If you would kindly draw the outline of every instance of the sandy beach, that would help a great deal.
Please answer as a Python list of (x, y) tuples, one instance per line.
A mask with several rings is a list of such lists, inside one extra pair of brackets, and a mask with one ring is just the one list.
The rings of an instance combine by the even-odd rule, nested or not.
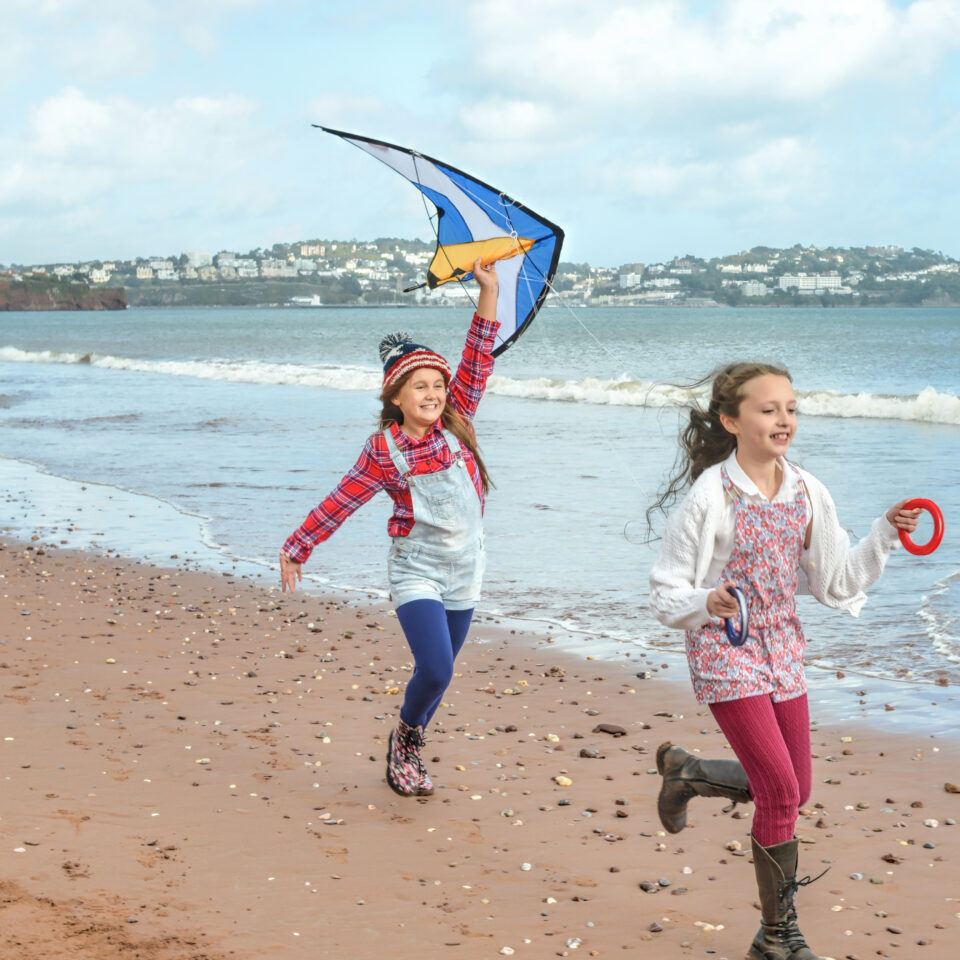
[[(724, 813), (722, 801), (694, 800), (686, 832), (665, 836), (656, 817), (655, 747), (668, 739), (709, 756), (729, 752), (709, 713), (695, 703), (688, 684), (650, 659), (627, 665), (592, 662), (556, 650), (545, 635), (514, 633), (492, 621), (478, 621), (427, 743), (426, 758), (438, 790), (433, 798), (412, 800), (393, 795), (383, 778), (387, 735), (396, 718), (412, 662), (391, 610), (300, 592), (291, 598), (262, 580), (145, 565), (110, 556), (7, 541), (0, 548), (4, 616), (0, 647), (0, 839), (0, 956), (5, 960), (246, 960), (251, 958), (577, 957), (742, 957), (760, 921), (749, 851), (750, 807)], [(830, 872), (798, 893), (799, 921), (813, 949), (830, 958), (952, 958), (960, 928), (960, 752), (955, 740), (884, 730), (882, 710), (871, 724), (813, 725), (814, 793), (798, 824), (801, 875)]]

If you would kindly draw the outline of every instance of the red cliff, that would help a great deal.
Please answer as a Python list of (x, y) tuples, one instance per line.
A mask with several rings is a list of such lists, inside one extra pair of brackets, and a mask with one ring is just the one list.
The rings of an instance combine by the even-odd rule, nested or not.
[(92, 288), (84, 284), (27, 278), (19, 281), (0, 280), (0, 311), (104, 310), (121, 310), (127, 307), (126, 292), (124, 288)]

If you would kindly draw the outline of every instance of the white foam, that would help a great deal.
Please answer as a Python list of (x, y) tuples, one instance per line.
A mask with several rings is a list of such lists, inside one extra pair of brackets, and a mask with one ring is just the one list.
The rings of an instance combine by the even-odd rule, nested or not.
[(957, 628), (957, 617), (951, 617), (945, 609), (946, 603), (945, 598), (955, 586), (960, 586), (960, 571), (952, 571), (934, 584), (934, 590), (921, 598), (921, 604), (918, 613), (925, 626), (926, 633), (930, 639), (933, 650), (942, 658), (953, 663), (960, 663), (960, 637), (954, 632)]
[(325, 387), (334, 389), (367, 391), (380, 389), (383, 373), (359, 366), (327, 365), (308, 366), (251, 361), (209, 360), (179, 361), (155, 361), (93, 353), (84, 354), (52, 351), (24, 351), (14, 347), (2, 347), (0, 351), (0, 361), (30, 363), (87, 364), (99, 368), (241, 383)]
[(90, 355), (75, 353), (51, 351), (26, 351), (10, 346), (0, 348), (0, 361), (9, 362), (32, 363), (51, 363), (72, 364), (88, 362)]
[[(157, 361), (91, 353), (28, 351), (9, 346), (0, 348), (0, 362), (86, 364), (100, 368), (242, 383), (303, 386), (367, 392), (379, 390), (383, 380), (380, 370), (350, 365), (305, 365), (254, 361), (212, 360)], [(495, 395), (559, 402), (656, 408), (678, 407), (705, 400), (705, 391), (628, 378), (565, 380), (546, 378), (519, 379), (494, 375), (488, 380), (488, 391)], [(913, 397), (870, 393), (846, 394), (826, 390), (797, 393), (800, 412), (806, 416), (915, 421), (960, 425), (960, 396), (939, 392), (929, 386)]]
[(815, 416), (852, 417), (919, 421), (949, 424), (960, 424), (960, 397), (950, 394), (938, 392), (929, 385), (916, 396), (881, 395), (866, 393), (846, 395), (830, 391), (798, 393), (799, 408), (803, 414)]

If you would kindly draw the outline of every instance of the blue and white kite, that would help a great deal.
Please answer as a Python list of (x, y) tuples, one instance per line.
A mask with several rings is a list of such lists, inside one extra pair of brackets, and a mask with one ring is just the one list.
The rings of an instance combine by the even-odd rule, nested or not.
[(484, 264), (498, 262), (499, 291), (496, 314), (501, 323), (493, 355), (498, 356), (517, 339), (530, 323), (545, 300), (558, 263), (563, 237), (562, 229), (496, 189), (447, 164), (403, 147), (315, 125), (326, 132), (342, 138), (380, 160), (410, 181), (437, 209), (436, 228), (437, 248), (427, 273), (426, 284), (431, 290), (447, 282), (470, 280), (472, 265), (479, 256)]

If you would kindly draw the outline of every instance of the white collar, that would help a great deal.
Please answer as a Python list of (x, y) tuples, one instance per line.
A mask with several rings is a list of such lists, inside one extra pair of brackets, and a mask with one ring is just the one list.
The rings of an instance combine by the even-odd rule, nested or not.
[[(736, 448), (723, 463), (725, 469), (733, 484), (746, 495), (765, 498), (754, 482), (743, 470), (736, 458)], [(777, 461), (781, 468), (782, 479), (780, 487), (773, 499), (786, 499), (795, 495), (798, 479), (798, 474), (782, 456)]]

